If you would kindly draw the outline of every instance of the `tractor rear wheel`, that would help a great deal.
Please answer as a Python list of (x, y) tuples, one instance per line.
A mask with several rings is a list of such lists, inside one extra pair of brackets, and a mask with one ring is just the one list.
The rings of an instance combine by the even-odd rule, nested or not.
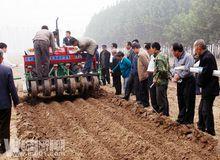
[(57, 83), (56, 92), (58, 96), (62, 96), (64, 92), (64, 88), (63, 81), (62, 79), (57, 79)]
[(51, 94), (51, 82), (48, 78), (48, 80), (44, 80), (44, 90), (43, 94), (46, 96), (50, 96)]
[(89, 86), (88, 81), (86, 77), (81, 77), (80, 80), (80, 85), (81, 83), (80, 87), (81, 86), (79, 90), (80, 95), (82, 96), (86, 96), (87, 92), (89, 88)]
[(93, 76), (92, 79), (92, 86), (93, 90), (97, 91), (99, 89), (100, 85), (99, 84), (99, 80), (97, 76)]
[(36, 81), (32, 81), (30, 82), (31, 88), (31, 96), (34, 98), (38, 96), (38, 92), (37, 83)]
[(77, 85), (75, 78), (70, 78), (69, 83), (70, 93), (74, 95), (76, 93)]

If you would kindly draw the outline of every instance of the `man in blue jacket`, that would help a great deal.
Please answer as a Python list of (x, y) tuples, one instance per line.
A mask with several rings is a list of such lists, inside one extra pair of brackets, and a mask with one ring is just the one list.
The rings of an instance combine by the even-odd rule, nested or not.
[(126, 57), (125, 56), (123, 52), (120, 51), (116, 54), (115, 58), (116, 56), (116, 58), (119, 62), (117, 66), (113, 68), (112, 72), (114, 73), (114, 71), (118, 69), (119, 68), (120, 68), (122, 76), (124, 80), (124, 91), (126, 90), (126, 86), (130, 75), (131, 69), (131, 61)]
[(5, 66), (1, 64), (3, 60), (3, 52), (4, 51), (0, 50), (0, 154), (2, 154), (6, 152), (6, 144), (9, 144), (10, 136), (10, 129), (11, 109), (11, 105), (12, 107), (11, 99), (13, 100), (14, 106), (15, 107), (19, 104), (19, 100), (16, 89), (14, 84), (12, 71), (11, 68)]

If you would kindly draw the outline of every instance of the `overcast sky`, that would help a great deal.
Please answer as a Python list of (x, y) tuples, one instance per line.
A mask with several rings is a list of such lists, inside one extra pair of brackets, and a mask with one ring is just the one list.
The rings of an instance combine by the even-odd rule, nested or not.
[(73, 36), (78, 37), (82, 37), (86, 27), (94, 14), (99, 12), (102, 9), (108, 6), (115, 4), (118, 0), (0, 0), (1, 7), (0, 12), (0, 17), (1, 21), (0, 28), (0, 41), (8, 43), (9, 47), (14, 50), (21, 50), (25, 47), (32, 47), (32, 39), (34, 35), (39, 29), (42, 25), (47, 24), (52, 32), (55, 28), (55, 23), (56, 17), (59, 17), (59, 25), (62, 35), (66, 30), (70, 30)]

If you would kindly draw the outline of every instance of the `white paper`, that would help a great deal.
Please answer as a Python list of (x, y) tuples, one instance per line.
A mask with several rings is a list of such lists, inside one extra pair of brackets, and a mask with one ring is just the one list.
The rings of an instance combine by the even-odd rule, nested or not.
[(155, 62), (153, 58), (151, 58), (151, 59), (148, 66), (148, 70), (146, 71), (150, 72), (154, 72), (155, 70)]

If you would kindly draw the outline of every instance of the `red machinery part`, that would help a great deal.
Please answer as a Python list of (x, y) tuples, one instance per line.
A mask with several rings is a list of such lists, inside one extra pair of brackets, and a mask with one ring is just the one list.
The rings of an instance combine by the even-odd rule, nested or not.
[[(56, 50), (55, 53), (50, 55), (50, 64), (54, 64), (67, 63), (81, 63), (86, 61), (85, 57), (84, 59), (80, 54), (72, 54), (68, 53), (71, 51), (72, 52), (74, 48), (72, 47), (65, 47)], [(36, 65), (35, 64), (35, 56), (33, 55), (25, 55), (23, 56), (24, 60), (24, 63), (25, 67), (30, 66)], [(95, 56), (94, 55), (93, 63), (93, 67), (95, 68), (97, 67), (96, 60)]]

